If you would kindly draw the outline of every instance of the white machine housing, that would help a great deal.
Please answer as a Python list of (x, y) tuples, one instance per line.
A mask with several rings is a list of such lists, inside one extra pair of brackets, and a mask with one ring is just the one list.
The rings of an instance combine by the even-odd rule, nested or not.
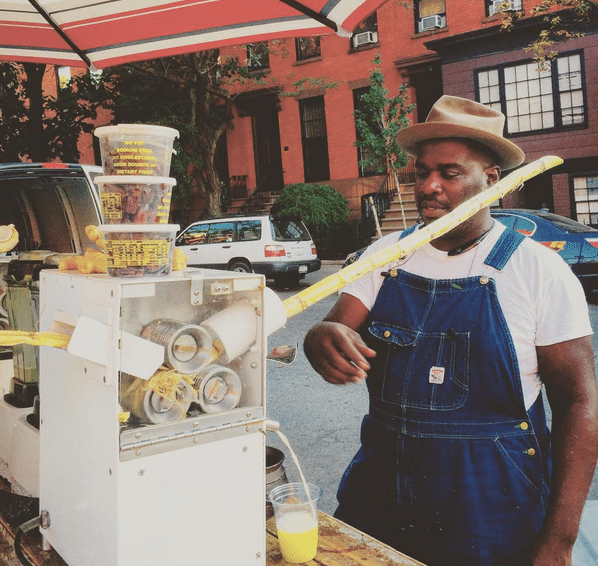
[[(172, 564), (223, 566), (256, 566), (265, 565), (265, 339), (263, 314), (265, 281), (261, 275), (209, 270), (190, 269), (163, 277), (121, 278), (45, 270), (40, 275), (40, 331), (56, 330), (56, 321), (71, 321), (76, 329), (68, 349), (40, 348), (40, 511), (50, 519), (41, 533), (70, 566), (162, 566)], [(118, 421), (122, 411), (119, 387), (122, 367), (147, 367), (148, 356), (139, 337), (144, 326), (158, 318), (173, 319), (185, 324), (199, 324), (239, 302), (251, 302), (255, 312), (254, 342), (241, 355), (225, 364), (241, 378), (242, 390), (238, 407), (220, 412), (188, 414), (184, 420), (160, 424)], [(232, 320), (231, 335), (248, 331)], [(85, 328), (74, 340), (80, 323)]]

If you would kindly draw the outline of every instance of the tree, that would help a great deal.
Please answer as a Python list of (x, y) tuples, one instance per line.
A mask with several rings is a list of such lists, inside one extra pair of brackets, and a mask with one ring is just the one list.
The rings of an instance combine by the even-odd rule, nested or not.
[(237, 82), (248, 81), (254, 83), (260, 80), (266, 71), (251, 70), (235, 57), (221, 58), (218, 49), (200, 52), (114, 67), (106, 70), (104, 80), (109, 83), (113, 94), (109, 105), (114, 115), (114, 123), (148, 123), (173, 127), (180, 131), (180, 138), (174, 143), (178, 154), (173, 158), (172, 173), (177, 179), (176, 195), (192, 219), (197, 219), (204, 210), (209, 218), (221, 215), (221, 184), (216, 164), (216, 155), (219, 143), (232, 124), (235, 94), (226, 88)]
[[(408, 116), (414, 109), (414, 105), (408, 103), (407, 94), (407, 85), (401, 85), (396, 95), (389, 98), (389, 91), (385, 86), (384, 76), (380, 67), (380, 55), (376, 54), (372, 62), (374, 67), (369, 76), (370, 89), (360, 97), (365, 109), (355, 111), (354, 116), (358, 134), (355, 145), (363, 149), (364, 158), (359, 161), (360, 165), (366, 167), (374, 167), (377, 173), (391, 173), (398, 190), (397, 171), (405, 166), (408, 161), (408, 157), (395, 141), (398, 131), (410, 124)], [(401, 207), (404, 225), (406, 229), (406, 221), (401, 201)]]
[(27, 114), (24, 92), (20, 82), (17, 65), (10, 63), (0, 63), (0, 162), (7, 163), (21, 161), (21, 157), (26, 153), (25, 137), (21, 134), (23, 122)]
[(106, 97), (102, 84), (98, 79), (86, 73), (73, 77), (69, 84), (55, 96), (44, 94), (42, 87), (46, 66), (42, 64), (26, 63), (0, 63), (0, 151), (1, 162), (16, 162), (30, 160), (34, 162), (52, 161), (57, 159), (64, 162), (78, 162), (80, 154), (76, 145), (81, 132), (91, 132), (98, 107)]
[[(532, 8), (530, 15), (535, 16), (543, 15), (544, 26), (530, 44), (527, 49), (534, 53), (534, 57), (540, 65), (544, 65), (548, 59), (554, 58), (557, 54), (553, 47), (559, 44), (584, 35), (584, 28), (594, 29), (598, 20), (598, 2), (594, 0), (543, 0)], [(509, 11), (509, 4), (506, 0), (501, 9), (503, 15), (502, 30), (513, 31), (516, 21), (522, 17), (522, 11)]]

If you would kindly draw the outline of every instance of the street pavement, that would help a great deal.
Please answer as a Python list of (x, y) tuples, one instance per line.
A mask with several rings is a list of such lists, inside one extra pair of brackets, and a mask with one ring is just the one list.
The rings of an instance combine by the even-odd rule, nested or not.
[[(367, 411), (367, 390), (364, 384), (352, 384), (341, 386), (333, 386), (324, 381), (310, 366), (302, 350), (302, 341), (309, 328), (323, 318), (335, 302), (336, 294), (311, 306), (303, 312), (289, 319), (285, 327), (271, 335), (268, 342), (269, 349), (279, 345), (299, 344), (298, 358), (290, 365), (284, 367), (269, 360), (267, 368), (267, 416), (280, 423), (280, 429), (288, 438), (308, 482), (315, 483), (324, 490), (319, 508), (328, 513), (333, 513), (336, 507), (336, 491), (341, 477), (347, 465), (359, 447), (359, 431), (362, 418)], [(574, 566), (598, 566), (598, 470), (594, 478), (582, 520), (582, 524), (574, 555)], [(320, 271), (310, 274), (293, 290), (282, 290), (272, 287), (283, 300), (340, 269), (339, 262), (325, 262)], [(284, 466), (289, 481), (299, 481), (300, 477), (287, 448), (274, 433), (268, 433), (267, 443), (283, 451), (285, 455)], [(589, 304), (593, 327), (598, 330), (598, 299)], [(598, 336), (594, 335), (595, 358), (598, 353)]]

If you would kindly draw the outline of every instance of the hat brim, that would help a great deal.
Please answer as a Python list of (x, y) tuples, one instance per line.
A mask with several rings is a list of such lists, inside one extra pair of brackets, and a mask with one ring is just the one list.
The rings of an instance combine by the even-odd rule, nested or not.
[(435, 139), (458, 138), (463, 138), (477, 141), (487, 147), (496, 154), (499, 160), (498, 164), (502, 170), (510, 170), (522, 164), (525, 159), (525, 154), (518, 146), (506, 139), (485, 131), (463, 125), (452, 123), (418, 123), (399, 131), (396, 137), (397, 144), (405, 151), (413, 156), (417, 155), (417, 147), (419, 143)]

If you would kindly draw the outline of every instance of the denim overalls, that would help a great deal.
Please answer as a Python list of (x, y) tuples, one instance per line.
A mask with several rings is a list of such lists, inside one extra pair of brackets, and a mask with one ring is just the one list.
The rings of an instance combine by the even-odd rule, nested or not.
[(431, 280), (394, 268), (385, 279), (371, 312), (366, 340), (377, 352), (367, 379), (371, 408), (362, 425), (361, 447), (342, 478), (338, 493), (339, 507), (334, 515), (429, 566), (512, 566), (524, 564), (528, 545), (543, 523), (549, 491), (550, 455), (542, 396), (526, 412), (514, 346), (498, 301), (492, 275), (503, 268), (524, 236), (506, 229), (484, 262), (487, 275), (449, 280)]

